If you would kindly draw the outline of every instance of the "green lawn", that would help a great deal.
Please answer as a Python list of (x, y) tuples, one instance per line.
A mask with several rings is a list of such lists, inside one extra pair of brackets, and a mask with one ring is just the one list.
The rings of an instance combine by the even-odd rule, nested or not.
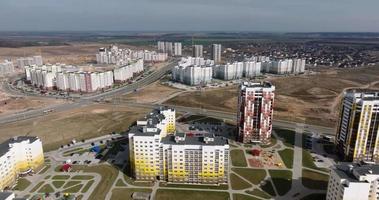
[(63, 190), (63, 193), (76, 193), (80, 191), (80, 190), (83, 186), (83, 184), (78, 184), (80, 185), (76, 185), (65, 190)]
[(229, 193), (225, 192), (204, 191), (186, 190), (180, 190), (162, 189), (158, 189), (156, 195), (156, 199), (154, 200), (179, 200), (177, 199), (184, 200), (195, 200), (199, 199), (218, 200), (229, 200)]
[(85, 175), (78, 175), (74, 176), (70, 179), (77, 180), (88, 180), (93, 179), (93, 176)]
[(283, 141), (284, 145), (289, 146), (287, 147), (292, 147), (294, 146), (295, 138), (295, 131), (286, 129), (274, 129), (275, 133), (281, 138), (283, 138)]
[(40, 188), (38, 192), (41, 193), (53, 193), (54, 191), (54, 190), (50, 184), (47, 184)]
[(267, 199), (270, 199), (271, 197), (272, 196), (263, 191), (258, 189), (254, 189), (253, 191), (247, 191), (247, 193), (253, 195)]
[(37, 191), (44, 183), (44, 181), (40, 182), (35, 186), (34, 187), (30, 192), (32, 192), (32, 193)]
[(251, 182), (251, 183), (256, 185), (260, 183), (266, 176), (266, 171), (262, 169), (256, 169), (238, 168), (232, 168), (232, 171), (236, 172), (238, 174)]
[(274, 185), (278, 193), (278, 195), (282, 196), (286, 194), (291, 188), (292, 182), (292, 172), (288, 170), (269, 170), (269, 173), (273, 182)]
[(63, 181), (52, 181), (53, 186), (58, 189), (59, 188), (63, 186), (65, 182)]
[(329, 180), (329, 176), (324, 174), (319, 173), (304, 169), (302, 171), (302, 184), (306, 187), (310, 189), (325, 190), (327, 189), (328, 182)]
[(112, 192), (111, 200), (133, 200), (132, 198), (132, 194), (135, 192), (143, 192), (150, 193), (153, 191), (150, 189), (132, 189), (116, 188), (117, 189), (113, 189)]
[(314, 193), (316, 194), (311, 194), (306, 196), (301, 199), (302, 200), (325, 200), (326, 198), (326, 194), (318, 194)]
[(118, 179), (116, 183), (116, 186), (126, 186), (126, 185), (123, 180), (119, 179)]
[(17, 180), (17, 183), (14, 189), (17, 190), (22, 191), (26, 189), (31, 183), (30, 181), (24, 178), (21, 178)]
[(228, 189), (228, 185), (224, 184), (218, 186), (212, 185), (199, 185), (183, 184), (172, 184), (160, 183), (159, 187), (168, 187), (183, 188), (187, 188), (204, 189), (221, 190), (226, 190)]
[(54, 180), (66, 180), (70, 178), (70, 175), (56, 175), (51, 178)]
[(286, 148), (286, 149), (279, 151), (278, 152), (280, 156), (286, 167), (291, 169), (293, 167), (293, 163), (294, 151), (293, 149)]
[(272, 196), (276, 196), (276, 194), (274, 190), (273, 185), (271, 181), (266, 181), (264, 185), (261, 186), (261, 189), (265, 192)]
[(251, 187), (251, 186), (252, 185), (247, 182), (243, 180), (236, 175), (235, 174), (231, 174), (230, 177), (231, 185), (232, 189), (237, 190), (245, 189)]
[(65, 189), (70, 187), (81, 183), (81, 181), (69, 181), (62, 187)]
[(233, 199), (236, 200), (260, 200), (260, 199), (246, 195), (240, 194), (233, 194)]
[(245, 158), (244, 153), (242, 150), (231, 150), (231, 156), (232, 164), (233, 166), (242, 167), (247, 167), (247, 163)]
[(43, 174), (52, 166), (50, 165), (45, 165), (44, 168), (37, 174)]
[(91, 181), (88, 181), (86, 185), (85, 184), (85, 188), (84, 186), (81, 192), (84, 193), (86, 193), (90, 187), (91, 187), (94, 182), (94, 180), (89, 180)]

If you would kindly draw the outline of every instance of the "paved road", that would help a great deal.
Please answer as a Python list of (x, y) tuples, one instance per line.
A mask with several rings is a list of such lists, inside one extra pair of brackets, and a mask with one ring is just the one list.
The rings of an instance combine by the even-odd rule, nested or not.
[(0, 117), (0, 124), (10, 123), (22, 120), (29, 119), (45, 115), (44, 111), (52, 109), (55, 112), (60, 112), (76, 108), (87, 106), (94, 103), (94, 101), (109, 97), (110, 97), (122, 94), (130, 93), (138, 89), (148, 85), (158, 80), (165, 74), (173, 68), (176, 64), (176, 62), (173, 62), (168, 65), (155, 71), (139, 81), (128, 85), (124, 87), (102, 93), (83, 97), (76, 101), (64, 104), (48, 106), (40, 109), (29, 110)]

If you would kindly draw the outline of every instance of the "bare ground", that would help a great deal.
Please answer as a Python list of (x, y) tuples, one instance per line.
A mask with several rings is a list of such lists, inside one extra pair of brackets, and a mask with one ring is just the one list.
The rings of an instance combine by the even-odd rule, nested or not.
[(66, 144), (74, 138), (78, 140), (85, 138), (90, 138), (111, 133), (113, 131), (124, 131), (139, 118), (143, 116), (148, 110), (140, 108), (117, 107), (109, 105), (94, 105), (65, 112), (58, 113), (54, 113), (41, 117), (35, 119), (6, 124), (0, 126), (0, 143), (13, 136), (24, 135), (31, 135), (40, 137), (43, 142), (45, 150), (49, 150), (57, 148), (62, 144)]
[[(371, 88), (378, 89), (379, 71), (379, 67), (366, 67), (354, 69), (332, 69), (320, 70), (318, 74), (287, 77), (278, 77), (269, 79), (276, 87), (276, 96), (274, 110), (275, 119), (280, 119), (333, 127), (335, 126), (340, 104), (341, 93), (348, 88)], [(166, 103), (170, 104), (195, 107), (202, 107), (210, 109), (220, 110), (230, 112), (236, 112), (238, 87), (229, 87), (227, 88), (194, 92), (182, 94), (167, 101)]]

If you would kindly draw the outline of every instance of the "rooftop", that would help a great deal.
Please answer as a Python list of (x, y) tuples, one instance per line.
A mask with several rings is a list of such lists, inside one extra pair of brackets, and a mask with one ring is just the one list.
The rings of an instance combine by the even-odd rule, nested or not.
[(15, 137), (11, 138), (4, 142), (0, 144), (0, 156), (2, 156), (9, 151), (10, 147), (10, 144), (17, 143), (28, 140), (32, 143), (40, 138), (32, 136), (17, 136), (19, 137)]
[[(222, 146), (228, 144), (228, 140), (226, 138), (219, 136), (214, 136), (216, 135), (210, 133), (206, 133), (201, 135), (195, 135), (189, 134), (185, 135), (184, 133), (178, 133), (175, 135), (169, 135), (161, 139), (163, 144), (182, 145), (201, 145), (218, 146)], [(177, 136), (181, 137), (185, 136), (183, 140), (177, 142), (174, 137)], [(207, 142), (206, 143), (204, 139), (208, 137), (214, 139)]]
[(5, 200), (7, 199), (12, 195), (14, 194), (11, 192), (0, 192), (0, 200)]
[(269, 82), (265, 81), (263, 82), (243, 82), (241, 85), (241, 87), (254, 88), (258, 88), (262, 87), (264, 88), (268, 88), (275, 87)]
[(334, 170), (341, 178), (349, 180), (351, 182), (360, 182), (359, 180), (359, 176), (364, 176), (368, 174), (372, 174), (379, 175), (379, 165), (362, 163), (341, 163), (337, 165), (336, 164), (336, 169), (334, 169)]

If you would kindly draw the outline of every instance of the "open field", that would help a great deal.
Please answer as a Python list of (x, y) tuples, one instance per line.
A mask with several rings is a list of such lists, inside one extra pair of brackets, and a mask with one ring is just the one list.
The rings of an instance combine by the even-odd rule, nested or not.
[[(154, 103), (163, 99), (164, 98), (168, 97), (173, 94), (181, 91), (181, 90), (171, 87), (163, 85), (158, 82), (153, 83), (141, 89), (136, 92), (125, 95), (123, 95), (120, 99), (129, 101), (133, 101), (139, 103)], [(115, 101), (116, 101), (120, 98), (116, 98)]]
[(139, 118), (143, 116), (148, 110), (140, 108), (115, 107), (110, 105), (94, 105), (86, 107), (80, 108), (69, 111), (58, 113), (52, 113), (48, 115), (34, 119), (12, 123), (0, 126), (0, 142), (17, 135), (31, 135), (41, 137), (45, 150), (49, 150), (57, 148), (61, 145), (66, 144), (74, 138), (78, 140), (85, 138), (90, 138), (103, 135), (108, 134), (114, 131), (118, 132), (126, 130), (127, 128)]
[[(340, 94), (347, 88), (378, 88), (379, 72), (379, 67), (375, 66), (371, 67), (363, 67), (351, 69), (321, 69), (312, 75), (308, 75), (281, 77), (273, 77), (265, 79), (272, 82), (276, 87), (275, 111), (274, 114), (276, 119), (280, 119), (294, 121), (303, 122), (311, 124), (327, 126), (331, 127), (335, 126), (337, 115), (339, 108)], [(230, 86), (230, 87), (185, 93), (171, 99), (166, 102), (168, 104), (187, 106), (199, 107), (230, 112), (236, 112), (237, 106), (237, 95), (238, 91), (237, 86)]]
[[(0, 47), (0, 60), (8, 58), (14, 59), (20, 57), (29, 56), (42, 55), (45, 63), (59, 63), (72, 64), (95, 63), (96, 59), (95, 55), (100, 47), (109, 46), (109, 44), (97, 43), (84, 43), (75, 42), (71, 43), (67, 43), (67, 45), (57, 46), (36, 46), (28, 47), (10, 48)], [(120, 47), (131, 47), (126, 45), (117, 45)]]

